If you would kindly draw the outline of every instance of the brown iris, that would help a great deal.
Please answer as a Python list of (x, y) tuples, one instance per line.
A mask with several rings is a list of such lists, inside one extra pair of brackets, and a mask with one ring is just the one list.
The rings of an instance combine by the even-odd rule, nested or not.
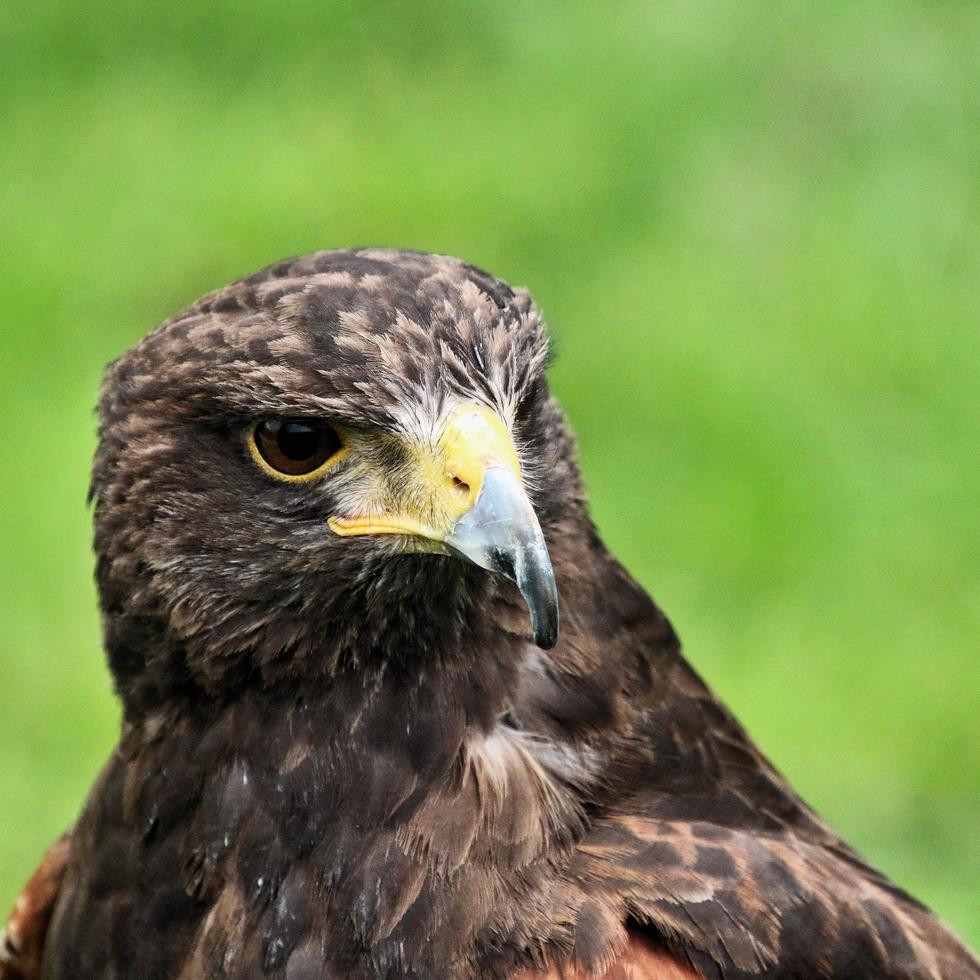
[(290, 419), (268, 419), (258, 424), (253, 431), (254, 448), (260, 460), (278, 476), (298, 478), (308, 477), (322, 468), (342, 450), (342, 442), (336, 430), (325, 422)]

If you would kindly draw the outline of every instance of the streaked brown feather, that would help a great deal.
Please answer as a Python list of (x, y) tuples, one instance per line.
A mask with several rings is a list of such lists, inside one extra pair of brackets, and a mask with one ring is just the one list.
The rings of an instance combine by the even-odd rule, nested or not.
[(71, 843), (70, 834), (65, 834), (49, 847), (40, 864), (17, 899), (9, 920), (0, 938), (0, 980), (40, 980), (44, 944), (51, 917), (69, 857)]
[(704, 980), (701, 974), (646, 936), (631, 929), (625, 948), (610, 967), (600, 975), (568, 964), (518, 970), (509, 980)]

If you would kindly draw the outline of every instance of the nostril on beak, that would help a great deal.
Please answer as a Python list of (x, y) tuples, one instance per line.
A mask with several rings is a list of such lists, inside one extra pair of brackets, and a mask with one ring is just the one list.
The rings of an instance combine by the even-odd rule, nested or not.
[(454, 487), (461, 492), (466, 493), (470, 491), (470, 485), (455, 475), (451, 475), (451, 480)]

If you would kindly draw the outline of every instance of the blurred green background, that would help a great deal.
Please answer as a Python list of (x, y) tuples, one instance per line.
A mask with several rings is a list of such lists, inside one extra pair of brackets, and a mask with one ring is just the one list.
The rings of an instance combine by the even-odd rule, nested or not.
[(241, 2), (89, 5), (33, 0), (0, 9), (0, 286), (2, 293), (0, 632), (0, 904), (11, 901), (48, 841), (70, 822), (117, 734), (117, 712), (100, 652), (85, 494), (95, 425), (91, 412), (102, 366), (157, 322), (206, 291), (278, 258), (322, 247), (385, 243), (458, 254), (534, 291), (558, 338), (553, 382), (575, 425), (597, 520), (609, 544), (670, 612), (694, 661), (804, 795), (874, 862), (934, 907), (969, 941), (980, 946), (980, 277), (980, 6), (971, 2), (871, 0), (822, 4), (668, 0), (659, 4)]

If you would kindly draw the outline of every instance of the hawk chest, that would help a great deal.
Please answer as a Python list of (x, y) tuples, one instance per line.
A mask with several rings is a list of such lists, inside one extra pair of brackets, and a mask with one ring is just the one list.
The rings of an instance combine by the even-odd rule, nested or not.
[(61, 973), (54, 953), (50, 977), (77, 975), (66, 968), (79, 948), (91, 949), (90, 934), (99, 933), (102, 963), (87, 964), (92, 972), (146, 977), (303, 976), (308, 966), (311, 976), (463, 976), (492, 949), (513, 941), (525, 945), (549, 924), (531, 911), (552, 883), (583, 822), (578, 805), (540, 763), (522, 736), (508, 729), (413, 746), (413, 735), (366, 744), (325, 731), (322, 738), (294, 719), (290, 738), (251, 741), (176, 730), (126, 759), (121, 753), (111, 761), (75, 833), (79, 844), (53, 932), (53, 948), (68, 950)]

